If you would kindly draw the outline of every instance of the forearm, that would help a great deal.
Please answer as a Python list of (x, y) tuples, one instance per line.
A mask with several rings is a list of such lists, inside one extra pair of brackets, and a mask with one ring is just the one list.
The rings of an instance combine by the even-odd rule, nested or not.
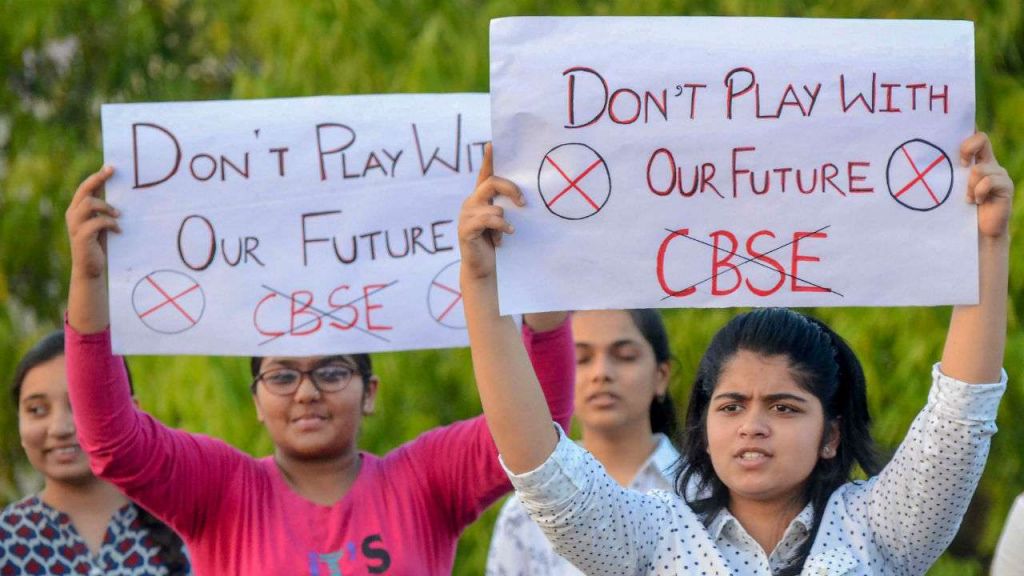
[(941, 362), (942, 371), (946, 375), (968, 383), (997, 382), (1000, 378), (1006, 341), (1009, 238), (1007, 234), (996, 238), (981, 236), (979, 240), (979, 304), (969, 306), (956, 306), (953, 312)]
[(475, 377), (490, 431), (507, 467), (514, 472), (523, 472), (536, 468), (551, 454), (558, 440), (551, 423), (552, 417), (513, 320), (500, 317), (494, 275), (477, 279), (463, 273), (462, 290)]
[[(896, 453), (880, 474), (868, 483), (851, 489), (854, 498), (861, 498), (862, 502), (849, 502), (847, 507), (856, 515), (864, 511), (868, 516), (862, 520), (873, 528), (877, 544), (887, 550), (891, 557), (903, 559), (909, 573), (922, 573), (949, 544), (955, 535), (983, 471), (991, 443), (999, 401), (1005, 390), (1005, 382), (998, 379), (987, 385), (969, 385), (933, 369), (933, 382), (927, 405), (916, 418)], [(939, 501), (942, 505), (921, 505)]]
[(107, 280), (105, 272), (98, 275), (91, 275), (86, 271), (76, 269), (73, 264), (69, 289), (67, 319), (69, 324), (80, 334), (93, 334), (103, 331), (109, 324), (109, 313), (107, 293)]
[(587, 574), (606, 575), (641, 574), (672, 525), (701, 525), (693, 512), (674, 496), (663, 493), (664, 498), (625, 489), (607, 475), (607, 471), (591, 454), (561, 435), (554, 452), (541, 467), (522, 474), (510, 476), (517, 491), (517, 497), (535, 523), (546, 536), (556, 552)]

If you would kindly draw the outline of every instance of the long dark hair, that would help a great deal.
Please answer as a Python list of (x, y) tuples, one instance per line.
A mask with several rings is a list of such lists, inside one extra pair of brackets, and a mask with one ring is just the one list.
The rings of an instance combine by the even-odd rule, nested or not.
[[(644, 339), (652, 348), (656, 364), (671, 363), (673, 359), (671, 352), (668, 335), (660, 313), (656, 310), (650, 309), (631, 309), (626, 311)], [(665, 434), (674, 444), (677, 440), (678, 426), (678, 419), (674, 402), (667, 388), (663, 395), (655, 397), (650, 406), (650, 423), (652, 432)]]
[[(190, 574), (189, 563), (184, 544), (180, 536), (146, 510), (136, 505), (138, 512), (138, 522), (147, 532), (148, 536), (159, 549), (158, 555), (171, 576)], [(47, 362), (64, 355), (64, 332), (59, 330), (48, 334), (27, 351), (18, 363), (10, 388), (11, 395), (16, 407), (20, 404), (21, 394), (25, 378), (31, 370)], [(134, 389), (126, 360), (125, 369), (128, 375), (129, 387), (134, 395)]]
[[(752, 311), (735, 317), (715, 335), (700, 362), (687, 409), (682, 452), (685, 464), (676, 475), (676, 490), (686, 498), (692, 509), (709, 521), (729, 503), (729, 490), (716, 474), (707, 450), (707, 414), (709, 404), (724, 365), (740, 350), (767, 356), (787, 356), (793, 374), (800, 386), (817, 397), (823, 407), (826, 432), (834, 422), (841, 432), (836, 456), (829, 459), (819, 458), (806, 483), (803, 496), (813, 506), (814, 520), (807, 540), (795, 550), (788, 564), (777, 576), (800, 574), (818, 531), (829, 497), (840, 486), (849, 480), (855, 463), (869, 476), (879, 472), (878, 459), (870, 433), (865, 380), (860, 362), (845, 341), (821, 321), (787, 309), (771, 308)], [(691, 502), (685, 489), (692, 480), (698, 483)]]

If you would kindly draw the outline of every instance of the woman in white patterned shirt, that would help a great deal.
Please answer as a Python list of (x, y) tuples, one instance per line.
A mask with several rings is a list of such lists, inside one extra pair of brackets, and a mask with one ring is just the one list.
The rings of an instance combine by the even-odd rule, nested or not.
[[(619, 485), (641, 492), (656, 489), (671, 490), (679, 453), (672, 444), (677, 432), (677, 417), (668, 388), (672, 366), (668, 335), (659, 312), (653, 309), (577, 311), (571, 319), (577, 359), (574, 412), (582, 432), (582, 446), (596, 457)], [(512, 495), (502, 508), (495, 525), (487, 560), (487, 576), (529, 576), (580, 575), (579, 571), (557, 553), (516, 497)]]
[(463, 293), (477, 381), (489, 426), (522, 502), (559, 552), (587, 574), (923, 574), (952, 540), (985, 464), (998, 403), (1006, 385), (1001, 366), (1005, 347), (1009, 233), (1014, 184), (996, 160), (987, 136), (977, 133), (961, 144), (961, 161), (970, 168), (966, 198), (978, 208), (979, 304), (954, 308), (941, 361), (932, 369), (933, 385), (927, 403), (888, 466), (865, 482), (850, 482), (848, 476), (854, 460), (872, 467), (862, 378), (856, 359), (839, 337), (821, 323), (787, 310), (762, 310), (738, 316), (717, 335), (702, 363), (688, 413), (685, 456), (692, 472), (705, 475), (706, 500), (662, 492), (643, 495), (620, 488), (587, 453), (554, 429), (522, 348), (516, 345), (514, 324), (498, 315), (493, 248), (512, 227), (492, 201), (499, 194), (522, 206), (522, 195), (511, 182), (494, 176), (486, 160), (476, 190), (464, 204), (459, 226)]

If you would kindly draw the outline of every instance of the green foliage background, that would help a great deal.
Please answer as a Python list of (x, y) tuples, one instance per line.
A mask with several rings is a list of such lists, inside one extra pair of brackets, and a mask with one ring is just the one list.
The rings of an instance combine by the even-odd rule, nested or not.
[[(402, 92), (486, 91), (488, 87), (488, 19), (508, 15), (756, 15), (822, 17), (965, 19), (976, 22), (978, 126), (991, 134), (1000, 158), (1019, 184), (1024, 182), (1024, 35), (1021, 1), (766, 0), (588, 1), (559, 3), (527, 0), (344, 1), (315, 3), (185, 0), (63, 2), (0, 0), (0, 337), (0, 375), (7, 381), (20, 354), (40, 335), (61, 325), (69, 263), (62, 211), (81, 178), (102, 164), (99, 108), (102, 103)], [(851, 342), (866, 364), (876, 436), (885, 447), (894, 448), (926, 398), (929, 365), (940, 356), (948, 309), (822, 309), (817, 311)], [(220, 437), (256, 455), (267, 454), (272, 446), (256, 421), (247, 390), (247, 367), (240, 359), (185, 357), (131, 359), (141, 405), (168, 424)], [(1017, 199), (1010, 332), (1006, 363), (1012, 386), (1004, 399), (987, 471), (959, 538), (932, 574), (981, 574), (989, 559), (1013, 496), (1024, 489), (1024, 386), (1024, 332), (1020, 329), (1024, 294), (1021, 229), (1024, 199)], [(362, 447), (381, 453), (433, 426), (479, 413), (467, 350), (383, 354), (376, 358), (383, 381), (378, 415), (364, 423)], [(668, 311), (678, 365), (674, 396), (686, 398), (687, 380), (712, 333), (733, 311)], [(15, 412), (5, 394), (0, 402), (0, 506), (37, 484), (19, 449)], [(467, 531), (459, 548), (456, 574), (481, 574), (494, 510)]]

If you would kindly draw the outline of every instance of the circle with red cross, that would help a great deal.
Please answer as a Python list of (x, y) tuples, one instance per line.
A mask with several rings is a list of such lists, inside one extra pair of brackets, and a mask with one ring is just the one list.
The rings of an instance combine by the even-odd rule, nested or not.
[(597, 214), (604, 206), (610, 197), (611, 189), (611, 179), (609, 170), (605, 160), (596, 150), (582, 143), (565, 143), (553, 148), (546, 153), (538, 169), (538, 189), (548, 210), (558, 217), (570, 220), (581, 220)]
[(894, 150), (889, 159), (886, 174), (889, 193), (901, 205), (914, 211), (930, 211), (942, 205), (948, 198), (952, 189), (953, 177), (953, 167), (949, 157), (940, 147), (921, 139), (912, 139), (902, 144)]
[(147, 275), (137, 282), (132, 293), (132, 305), (139, 319), (150, 329), (156, 332), (166, 334), (175, 334), (183, 332), (195, 326), (200, 320), (205, 309), (205, 295), (198, 282), (186, 274), (172, 270), (157, 270)]
[(460, 259), (450, 263), (440, 270), (432, 280), (428, 290), (427, 301), (429, 313), (434, 320), (443, 326), (454, 329), (465, 329), (466, 327), (459, 281)]

